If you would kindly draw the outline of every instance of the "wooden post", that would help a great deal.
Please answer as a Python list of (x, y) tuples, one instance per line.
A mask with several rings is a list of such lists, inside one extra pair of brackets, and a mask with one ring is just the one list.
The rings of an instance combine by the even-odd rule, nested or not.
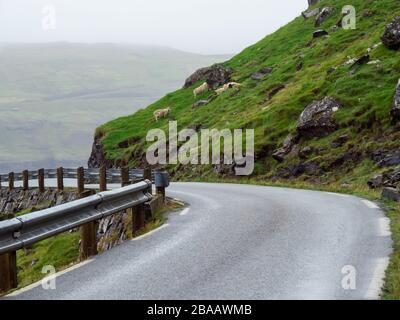
[[(92, 256), (97, 255), (98, 251), (97, 250), (97, 235), (98, 225), (96, 221), (93, 221), (86, 224), (81, 227), (81, 249), (80, 256), (81, 260), (85, 260)], [(79, 193), (79, 197), (82, 198), (95, 194), (95, 190), (92, 190), (88, 192), (83, 191)]]
[(39, 169), (38, 172), (38, 182), (39, 192), (43, 192), (45, 191), (44, 174), (44, 169)]
[(58, 168), (57, 169), (57, 187), (58, 191), (63, 191), (64, 189), (63, 176), (64, 178), (63, 169), (64, 168), (60, 167)]
[(18, 284), (17, 279), (16, 251), (0, 255), (0, 292), (4, 293), (12, 289), (17, 288)]
[(129, 169), (128, 167), (124, 167), (122, 168), (121, 169), (121, 185), (122, 187), (126, 186), (130, 184), (129, 173)]
[(164, 203), (165, 203), (166, 195), (165, 187), (156, 187), (156, 192), (157, 194), (162, 196), (163, 202)]
[(8, 176), (8, 180), (9, 180), (8, 182), (9, 186), (9, 190), (13, 190), (14, 188), (14, 172), (10, 172)]
[(133, 214), (132, 218), (133, 224), (133, 235), (139, 234), (137, 233), (144, 228), (145, 224), (145, 208), (144, 204), (140, 204), (133, 208)]
[(28, 170), (24, 170), (22, 174), (23, 174), (23, 190), (25, 191), (29, 189), (29, 174)]
[(77, 188), (78, 196), (80, 196), (84, 191), (85, 180), (84, 179), (84, 169), (83, 167), (79, 167), (77, 170)]
[(100, 192), (107, 191), (107, 171), (105, 166), (104, 165), (100, 167), (99, 172), (99, 186)]
[[(152, 173), (150, 168), (145, 168), (144, 171), (143, 178), (144, 180), (148, 180), (152, 181)], [(151, 194), (152, 192), (152, 186), (149, 186), (148, 192)]]

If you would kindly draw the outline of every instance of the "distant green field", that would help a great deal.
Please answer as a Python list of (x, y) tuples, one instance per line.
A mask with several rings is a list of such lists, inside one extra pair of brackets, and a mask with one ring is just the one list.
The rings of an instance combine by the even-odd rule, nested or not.
[(130, 114), (158, 99), (166, 93), (182, 86), (184, 79), (196, 69), (226, 59), (226, 56), (206, 56), (187, 53), (168, 48), (102, 44), (93, 45), (60, 43), (58, 44), (26, 45), (0, 45), (0, 171), (17, 170), (27, 167), (52, 166), (59, 164), (70, 165), (85, 164), (90, 152), (94, 129), (99, 125), (116, 117)]

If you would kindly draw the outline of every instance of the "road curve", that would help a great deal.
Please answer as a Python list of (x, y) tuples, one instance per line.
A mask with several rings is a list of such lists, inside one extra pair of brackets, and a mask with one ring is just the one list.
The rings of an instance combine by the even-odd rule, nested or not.
[[(372, 203), (352, 196), (311, 191), (243, 185), (188, 183), (174, 183), (168, 190), (169, 195), (185, 201), (191, 205), (181, 212), (171, 213), (163, 227), (142, 238), (127, 242), (96, 257), (91, 261), (57, 277), (56, 290), (44, 290), (40, 285), (30, 289), (20, 291), (8, 299), (353, 299), (378, 298), (384, 272), (392, 246), (387, 217)], [(352, 291), (349, 285), (354, 279), (356, 288)]]

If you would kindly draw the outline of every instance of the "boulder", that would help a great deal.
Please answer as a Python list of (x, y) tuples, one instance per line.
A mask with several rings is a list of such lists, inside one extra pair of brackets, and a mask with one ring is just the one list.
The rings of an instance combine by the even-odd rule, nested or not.
[(222, 65), (217, 64), (210, 67), (202, 68), (198, 70), (185, 80), (184, 88), (188, 88), (190, 87), (199, 81), (206, 81), (210, 88), (214, 90), (230, 81), (233, 73), (233, 69), (222, 66)]
[(359, 58), (354, 62), (352, 64), (350, 68), (353, 69), (368, 63), (370, 61), (370, 57), (367, 53), (366, 55), (364, 55)]
[(398, 202), (400, 202), (400, 192), (396, 190), (398, 189), (388, 187), (384, 187), (382, 193), (382, 197)]
[(394, 96), (392, 108), (390, 113), (393, 122), (396, 122), (400, 120), (400, 79), (397, 85), (396, 90), (396, 91)]
[(313, 38), (317, 38), (325, 36), (329, 35), (328, 34), (328, 32), (324, 30), (320, 29), (321, 30), (317, 30), (313, 32)]
[(211, 101), (209, 100), (200, 100), (196, 102), (195, 102), (192, 107), (193, 109), (206, 105)]
[(397, 50), (400, 48), (400, 17), (395, 17), (386, 27), (384, 33), (381, 38), (382, 41), (384, 45), (390, 49)]
[(279, 162), (283, 162), (285, 158), (292, 150), (294, 146), (297, 142), (297, 137), (292, 136), (294, 135), (289, 134), (284, 141), (282, 147), (277, 149), (273, 152), (272, 157)]
[(302, 17), (303, 15), (304, 19), (308, 19), (317, 15), (320, 13), (320, 8), (314, 8), (316, 9), (309, 10), (302, 12)]
[(303, 159), (307, 159), (314, 151), (313, 147), (307, 146), (302, 149), (301, 149), (299, 153), (299, 157)]
[(375, 175), (375, 176), (368, 180), (367, 185), (368, 183), (369, 188), (374, 189), (382, 187), (384, 183), (384, 176), (381, 174), (377, 175)]
[(265, 67), (256, 72), (251, 75), (251, 78), (254, 80), (259, 80), (259, 81), (264, 79), (266, 75), (271, 73), (273, 70), (273, 68), (271, 67)]
[(333, 7), (324, 7), (321, 11), (316, 18), (315, 25), (315, 27), (320, 27), (322, 23), (326, 21), (326, 19), (334, 13), (336, 9)]
[(333, 114), (339, 110), (343, 106), (332, 97), (328, 96), (319, 101), (315, 101), (307, 106), (300, 116), (298, 121), (297, 130), (300, 136), (307, 137), (322, 137), (326, 136), (337, 129), (337, 126), (333, 119)]

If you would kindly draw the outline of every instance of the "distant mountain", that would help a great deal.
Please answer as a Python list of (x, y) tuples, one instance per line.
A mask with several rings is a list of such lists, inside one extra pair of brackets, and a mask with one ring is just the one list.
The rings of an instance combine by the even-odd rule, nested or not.
[(200, 67), (225, 60), (228, 56), (209, 56), (190, 53), (164, 47), (109, 44), (92, 44), (55, 43), (51, 44), (0, 44), (0, 138), (0, 171), (19, 168), (20, 166), (43, 166), (60, 163), (69, 163), (84, 164), (90, 150), (93, 129), (108, 120), (131, 113), (151, 103), (170, 91), (178, 89), (182, 84), (182, 79)]

